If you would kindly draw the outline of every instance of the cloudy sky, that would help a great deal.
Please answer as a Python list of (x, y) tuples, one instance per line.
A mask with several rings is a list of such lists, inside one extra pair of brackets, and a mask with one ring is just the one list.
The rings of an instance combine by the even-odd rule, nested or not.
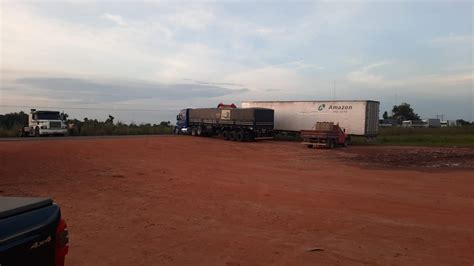
[(473, 120), (473, 41), (474, 5), (472, 1), (364, 2), (278, 2), (266, 1), (261, 3), (241, 2), (204, 3), (194, 2), (163, 3), (155, 2), (130, 3), (124, 2), (27, 2), (1, 1), (1, 68), (0, 113), (46, 107), (67, 111), (71, 116), (105, 119), (108, 114), (113, 114), (117, 119), (128, 122), (155, 122), (174, 119), (177, 110), (186, 107), (203, 107), (216, 106), (219, 102), (240, 104), (241, 100), (333, 100), (335, 83), (336, 100), (368, 99), (381, 101), (381, 113), (396, 103), (409, 102), (425, 118), (443, 114), (449, 119), (463, 118)]

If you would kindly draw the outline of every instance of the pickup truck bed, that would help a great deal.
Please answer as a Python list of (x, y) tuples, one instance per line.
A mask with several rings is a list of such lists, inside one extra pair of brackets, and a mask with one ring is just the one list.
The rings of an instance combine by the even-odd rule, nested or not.
[(348, 137), (345, 133), (343, 129), (331, 122), (317, 122), (314, 130), (301, 130), (300, 135), (303, 139), (302, 145), (303, 144), (310, 148), (321, 146), (332, 148), (337, 145), (347, 146), (349, 141)]
[(0, 197), (0, 265), (63, 265), (65, 256), (68, 251), (68, 235), (65, 222), (61, 218), (61, 214), (59, 206), (54, 203), (51, 199), (45, 198)]
[(54, 202), (48, 198), (34, 198), (12, 197), (0, 197), (0, 219), (22, 213), (32, 210), (50, 205)]

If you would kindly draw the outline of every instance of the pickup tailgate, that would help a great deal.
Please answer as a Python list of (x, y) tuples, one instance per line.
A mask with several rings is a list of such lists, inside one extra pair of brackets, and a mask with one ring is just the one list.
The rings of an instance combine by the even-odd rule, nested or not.
[(312, 130), (301, 130), (300, 133), (301, 137), (306, 140), (315, 139), (319, 139), (334, 138), (338, 137), (338, 133), (334, 131), (330, 131)]
[(41, 198), (0, 197), (0, 265), (39, 265), (54, 265), (55, 253), (55, 232), (60, 220), (60, 209), (51, 199)]

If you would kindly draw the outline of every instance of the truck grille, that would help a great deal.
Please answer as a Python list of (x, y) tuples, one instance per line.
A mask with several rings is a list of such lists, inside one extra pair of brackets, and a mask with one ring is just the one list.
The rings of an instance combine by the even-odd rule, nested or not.
[(61, 128), (61, 122), (53, 122), (53, 121), (49, 123), (51, 129), (52, 128)]

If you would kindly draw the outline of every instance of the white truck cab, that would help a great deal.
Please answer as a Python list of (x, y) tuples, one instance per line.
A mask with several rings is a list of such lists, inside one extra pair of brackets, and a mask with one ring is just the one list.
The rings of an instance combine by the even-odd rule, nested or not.
[(53, 135), (63, 135), (63, 136), (67, 134), (67, 126), (63, 120), (62, 114), (58, 111), (54, 111), (42, 110), (31, 109), (29, 116), (28, 122), (28, 126), (24, 128), (23, 132), (30, 136)]

